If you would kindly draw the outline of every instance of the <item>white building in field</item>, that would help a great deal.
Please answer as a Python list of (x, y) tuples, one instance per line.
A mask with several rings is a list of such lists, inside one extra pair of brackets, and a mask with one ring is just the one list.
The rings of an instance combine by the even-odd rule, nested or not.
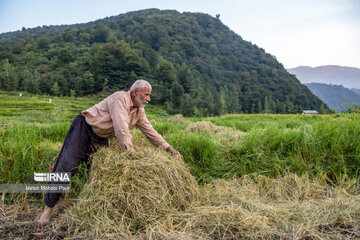
[(302, 114), (319, 114), (319, 112), (315, 110), (304, 110), (303, 109)]

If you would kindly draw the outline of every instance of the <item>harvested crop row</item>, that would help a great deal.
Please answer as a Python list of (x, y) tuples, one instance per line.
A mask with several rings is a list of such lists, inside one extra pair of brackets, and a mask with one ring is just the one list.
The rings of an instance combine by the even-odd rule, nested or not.
[(360, 223), (359, 187), (353, 182), (339, 187), (332, 187), (325, 182), (325, 178), (311, 179), (306, 176), (301, 177), (291, 175), (276, 179), (253, 175), (229, 181), (219, 180), (200, 188), (184, 162), (169, 155), (160, 149), (150, 146), (143, 140), (135, 139), (141, 147), (135, 151), (122, 152), (115, 146), (101, 150), (93, 156), (91, 173), (91, 177), (81, 192), (79, 201), (66, 212), (59, 227), (66, 227), (75, 235), (84, 235), (99, 238), (106, 236), (110, 238), (177, 239), (204, 239), (253, 238), (268, 239), (277, 238), (290, 239), (311, 237), (332, 238), (339, 236), (351, 238), (360, 237)]

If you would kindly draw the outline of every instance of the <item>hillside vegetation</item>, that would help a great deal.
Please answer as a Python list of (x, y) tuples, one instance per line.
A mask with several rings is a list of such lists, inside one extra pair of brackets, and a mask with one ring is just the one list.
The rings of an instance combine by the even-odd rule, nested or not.
[(210, 116), (228, 113), (297, 113), (304, 109), (319, 109), (323, 103), (294, 77), (286, 71), (276, 58), (257, 46), (245, 41), (238, 35), (233, 32), (218, 19), (202, 13), (180, 13), (176, 11), (161, 11), (157, 9), (149, 9), (119, 15), (88, 23), (65, 26), (46, 26), (9, 33), (0, 34), (0, 89), (12, 91), (17, 90), (40, 94), (51, 94), (55, 96), (82, 96), (102, 92), (108, 93), (116, 90), (129, 88), (135, 79), (143, 78), (149, 80), (154, 88), (152, 96), (153, 103), (166, 106), (166, 110), (171, 113), (181, 113), (186, 116)]
[(340, 85), (331, 85), (319, 83), (306, 83), (305, 85), (317, 96), (326, 103), (328, 107), (340, 113), (350, 108), (360, 105), (360, 96), (355, 92)]

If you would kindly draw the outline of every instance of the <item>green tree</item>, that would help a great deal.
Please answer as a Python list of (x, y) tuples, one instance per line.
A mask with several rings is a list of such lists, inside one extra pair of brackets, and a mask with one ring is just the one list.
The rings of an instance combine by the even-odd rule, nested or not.
[(93, 41), (96, 42), (101, 43), (105, 43), (107, 39), (108, 35), (108, 32), (104, 26), (105, 25), (100, 25), (95, 29), (94, 34)]
[(184, 88), (185, 93), (189, 93), (195, 90), (196, 88), (195, 86), (196, 82), (195, 80), (192, 72), (185, 62), (183, 62), (181, 68), (178, 73), (178, 80), (179, 82)]
[(46, 36), (44, 36), (39, 39), (37, 44), (39, 49), (47, 51), (49, 49), (50, 41), (48, 37)]
[(325, 106), (324, 104), (321, 104), (319, 111), (320, 114), (327, 114), (329, 112)]
[(272, 97), (265, 96), (267, 97), (265, 97), (264, 106), (264, 113), (275, 113), (276, 109), (276, 104)]
[(36, 72), (33, 74), (28, 70), (26, 69), (24, 72), (23, 77), (24, 75), (24, 90), (30, 93), (32, 93), (36, 94), (40, 93), (39, 88), (40, 80), (40, 76), (38, 72)]
[(140, 50), (143, 56), (146, 60), (150, 68), (154, 68), (158, 65), (159, 59), (159, 57), (156, 51), (153, 50), (150, 46), (143, 42), (138, 42), (135, 46), (136, 49)]
[(262, 104), (262, 103), (259, 99), (256, 105), (256, 112), (258, 113), (262, 113), (264, 110)]
[(290, 100), (288, 96), (287, 95), (285, 104), (286, 106), (286, 113), (295, 113), (296, 111), (295, 112), (295, 107), (294, 105)]
[(193, 116), (195, 112), (194, 100), (193, 99), (190, 94), (185, 93), (184, 96), (184, 103), (183, 107), (182, 112), (184, 116)]
[(75, 89), (71, 89), (70, 92), (70, 96), (74, 98), (75, 96), (76, 98), (76, 93)]
[(172, 89), (172, 85), (175, 80), (176, 80), (176, 76), (174, 72), (174, 69), (171, 63), (167, 61), (163, 61), (160, 65), (157, 71), (156, 77), (159, 82), (159, 87), (158, 91), (160, 96), (159, 103), (163, 104), (167, 101), (171, 101), (171, 91), (168, 89)]
[(63, 34), (63, 40), (66, 42), (71, 42), (75, 40), (76, 36), (76, 31), (71, 29), (66, 29)]
[(139, 51), (132, 49), (132, 50), (127, 52), (124, 56), (124, 66), (122, 70), (123, 70), (129, 73), (133, 72), (138, 76), (144, 76), (148, 73), (149, 69), (149, 65), (147, 61), (142, 56), (141, 51)]
[(59, 96), (60, 94), (60, 88), (58, 84), (58, 82), (55, 82), (52, 87), (51, 90), (52, 95), (55, 96)]
[(8, 90), (8, 84), (10, 80), (11, 65), (8, 60), (9, 59), (4, 59), (3, 63), (2, 61), (2, 66), (0, 70), (0, 89), (4, 90)]
[(18, 84), (19, 80), (17, 75), (15, 71), (12, 69), (9, 74), (8, 89), (10, 91), (14, 91), (18, 90)]
[(87, 71), (88, 72), (85, 72), (83, 79), (83, 84), (82, 86), (83, 94), (90, 94), (95, 92), (95, 80), (94, 76), (91, 72)]
[(90, 33), (85, 32), (81, 32), (78, 37), (79, 41), (82, 42), (87, 43), (89, 42), (91, 38)]
[(158, 70), (157, 71), (157, 78), (160, 82), (164, 83), (171, 84), (175, 81), (176, 77), (174, 72), (174, 68), (172, 64), (171, 63), (167, 61), (163, 61), (160, 65)]
[(219, 99), (219, 106), (218, 106), (220, 109), (220, 114), (227, 113), (228, 111), (226, 102), (225, 97), (226, 99), (226, 90), (222, 87), (220, 88)]
[(71, 60), (72, 62), (72, 57), (71, 52), (67, 49), (61, 49), (58, 54), (57, 57), (59, 65), (62, 66), (65, 64), (68, 64)]
[(270, 100), (268, 96), (265, 97), (264, 106), (264, 113), (271, 113), (272, 109), (271, 111)]
[(81, 76), (77, 76), (74, 81), (74, 85), (75, 91), (78, 97), (79, 96), (83, 96), (83, 90), (84, 82), (82, 77)]
[(173, 83), (172, 92), (172, 102), (174, 106), (178, 113), (179, 113), (182, 108), (183, 108), (184, 102), (184, 90), (183, 86), (176, 81)]

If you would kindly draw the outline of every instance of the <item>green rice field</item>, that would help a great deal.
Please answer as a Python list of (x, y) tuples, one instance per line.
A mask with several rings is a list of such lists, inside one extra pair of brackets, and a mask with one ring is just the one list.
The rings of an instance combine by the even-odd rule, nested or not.
[[(186, 227), (175, 219), (188, 219), (196, 231), (195, 239), (235, 239), (239, 236), (246, 236), (246, 239), (343, 239), (357, 239), (360, 235), (360, 216), (358, 206), (360, 191), (360, 112), (333, 115), (234, 114), (215, 117), (193, 118), (185, 118), (180, 115), (169, 116), (164, 109), (158, 106), (148, 105), (146, 109), (147, 115), (154, 128), (175, 148), (182, 154), (182, 158), (196, 182), (202, 197), (193, 201), (199, 204), (187, 211), (168, 216), (176, 227), (170, 228), (179, 235), (172, 235), (154, 223), (145, 219), (149, 225), (142, 225), (146, 230), (133, 226), (127, 230), (125, 224), (122, 229), (135, 238), (142, 236), (146, 239), (175, 239), (188, 239), (191, 234), (180, 237)], [(16, 93), (0, 92), (0, 183), (33, 183), (33, 172), (48, 172), (53, 159), (59, 152), (72, 119), (83, 110), (92, 106), (106, 97), (101, 95), (79, 98), (42, 96)], [(38, 207), (42, 202), (43, 194), (18, 194), (2, 193), (3, 210), (16, 205), (37, 203)], [(88, 179), (84, 163), (72, 180), (72, 192), (67, 196), (70, 200), (78, 198)], [(156, 149), (141, 142), (147, 141), (138, 129), (132, 129), (137, 152), (143, 148), (148, 152), (156, 152), (157, 156), (161, 155)], [(200, 206), (206, 206), (207, 211), (221, 211), (218, 209), (233, 209), (220, 212), (213, 217), (221, 216), (221, 221), (211, 224), (199, 219), (210, 214)], [(109, 153), (115, 159), (118, 155), (116, 148), (116, 139), (110, 139), (111, 145)], [(242, 216), (233, 225), (222, 222), (234, 217), (233, 210)], [(118, 154), (126, 166), (126, 153)], [(97, 221), (95, 217), (84, 218), (87, 222)], [(95, 230), (106, 234), (108, 227)], [(250, 221), (247, 214), (253, 214), (254, 224)], [(103, 151), (99, 156), (106, 158), (107, 151)], [(137, 161), (146, 156), (139, 153)], [(96, 237), (99, 232), (95, 232), (91, 237)], [(136, 198), (140, 205), (142, 198)], [(249, 226), (247, 230), (239, 226)], [(262, 225), (256, 225), (261, 220)], [(76, 226), (82, 226), (80, 221)], [(253, 225), (257, 227), (254, 233)], [(241, 235), (237, 231), (243, 231)]]
[[(346, 178), (352, 179), (359, 177), (360, 163), (360, 128), (359, 113), (326, 115), (306, 115), (236, 114), (205, 118), (184, 118), (180, 116), (170, 116), (161, 108), (150, 105), (146, 107), (148, 117), (153, 123), (154, 128), (172, 145), (181, 152), (185, 160), (190, 166), (199, 183), (208, 183), (215, 179), (220, 178), (228, 179), (254, 173), (272, 177), (293, 173), (300, 175), (307, 174), (312, 176), (325, 175), (331, 182), (338, 182)], [(16, 93), (12, 94), (2, 92), (0, 98), (0, 183), (24, 183), (35, 172), (47, 171), (50, 160), (58, 153), (73, 118), (81, 111), (100, 101), (104, 96), (81, 98), (32, 96), (27, 95), (20, 97)], [(206, 126), (200, 126), (205, 120)], [(52, 98), (51, 104), (48, 98)]]

